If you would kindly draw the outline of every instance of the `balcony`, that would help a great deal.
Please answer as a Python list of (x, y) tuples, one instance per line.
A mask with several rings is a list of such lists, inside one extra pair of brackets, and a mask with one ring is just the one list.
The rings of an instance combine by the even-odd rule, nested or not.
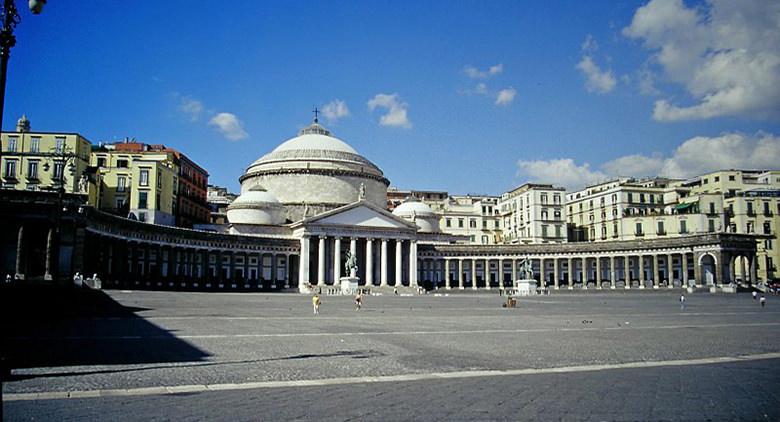
[(763, 213), (764, 216), (767, 217), (772, 217), (774, 215), (772, 211), (765, 210)]
[(668, 235), (666, 234), (668, 233), (664, 230), (660, 230), (662, 231), (657, 231), (657, 235), (662, 236)]
[(642, 232), (636, 232), (633, 234), (637, 237), (643, 237), (644, 235), (644, 233)]
[(746, 213), (747, 216), (751, 217), (755, 217), (756, 215), (756, 214), (755, 210), (749, 209), (748, 209)]

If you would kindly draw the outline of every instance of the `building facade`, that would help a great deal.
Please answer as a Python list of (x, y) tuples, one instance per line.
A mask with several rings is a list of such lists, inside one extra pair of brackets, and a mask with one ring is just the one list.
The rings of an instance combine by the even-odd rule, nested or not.
[(535, 184), (527, 183), (501, 195), (499, 202), (500, 213), (503, 220), (503, 242), (508, 244), (551, 243), (566, 243), (567, 235), (565, 199), (565, 189), (547, 184)]

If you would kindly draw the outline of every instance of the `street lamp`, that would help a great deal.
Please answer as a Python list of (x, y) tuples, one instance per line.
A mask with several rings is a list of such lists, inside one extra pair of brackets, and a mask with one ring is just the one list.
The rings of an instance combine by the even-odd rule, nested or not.
[[(55, 173), (52, 178), (53, 186), (56, 190), (57, 194), (57, 204), (55, 212), (54, 230), (47, 240), (46, 263), (46, 272), (45, 279), (54, 280), (55, 284), (58, 280), (59, 274), (59, 260), (61, 235), (62, 213), (68, 209), (64, 207), (65, 181), (65, 175), (66, 167), (73, 178), (75, 175), (77, 154), (66, 151), (63, 146), (62, 150), (58, 149), (54, 151), (49, 159), (54, 163), (54, 167)], [(44, 171), (48, 172), (52, 167), (47, 160), (43, 166)]]
[[(15, 0), (4, 0), (3, 7), (0, 11), (0, 17), (2, 20), (2, 29), (0, 29), (0, 130), (2, 127), (6, 82), (7, 66), (11, 48), (15, 45), (16, 41), (13, 31), (16, 26), (21, 20), (15, 5)], [(33, 14), (40, 14), (47, 0), (29, 0), (28, 6)], [(2, 156), (2, 144), (0, 144), (0, 160)]]

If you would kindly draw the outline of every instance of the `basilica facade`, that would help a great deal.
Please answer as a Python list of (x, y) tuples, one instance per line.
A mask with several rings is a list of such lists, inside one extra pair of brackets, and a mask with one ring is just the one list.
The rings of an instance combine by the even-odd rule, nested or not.
[[(57, 197), (44, 192), (2, 191), (1, 217), (10, 223), (3, 232), (2, 249), (5, 274), (21, 280), (51, 279), (65, 281), (76, 272), (101, 275), (105, 286), (166, 289), (203, 289), (337, 291), (343, 276), (354, 275), (362, 288), (374, 291), (389, 289), (415, 292), (422, 288), (465, 289), (510, 289), (518, 278), (533, 278), (550, 289), (672, 288), (692, 285), (717, 287), (734, 281), (734, 260), (754, 262), (757, 244), (752, 236), (722, 233), (702, 234), (668, 239), (606, 242), (593, 244), (473, 245), (468, 236), (441, 232), (439, 215), (424, 203), (411, 197), (387, 211), (389, 181), (380, 168), (316, 121), (249, 165), (240, 179), (242, 193), (227, 207), (227, 224), (215, 225), (196, 230), (148, 224), (115, 216), (80, 204), (76, 195)], [(347, 257), (357, 258), (354, 273), (344, 266)], [(750, 281), (756, 282), (755, 271), (750, 271)]]

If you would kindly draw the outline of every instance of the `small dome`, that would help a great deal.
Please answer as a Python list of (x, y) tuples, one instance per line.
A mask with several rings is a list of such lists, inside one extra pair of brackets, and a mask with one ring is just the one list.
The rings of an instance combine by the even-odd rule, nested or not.
[(298, 136), (290, 139), (284, 142), (272, 151), (275, 152), (301, 150), (325, 150), (336, 151), (354, 154), (358, 154), (356, 150), (343, 141), (331, 135), (328, 130), (316, 123), (315, 123), (299, 131)]
[(405, 217), (414, 215), (419, 216), (435, 216), (435, 213), (427, 204), (420, 202), (414, 198), (410, 198), (394, 209), (393, 211), (393, 215)]
[(284, 208), (277, 198), (259, 185), (240, 195), (228, 206), (227, 211), (228, 221), (232, 224), (245, 224), (278, 225), (284, 223)]

